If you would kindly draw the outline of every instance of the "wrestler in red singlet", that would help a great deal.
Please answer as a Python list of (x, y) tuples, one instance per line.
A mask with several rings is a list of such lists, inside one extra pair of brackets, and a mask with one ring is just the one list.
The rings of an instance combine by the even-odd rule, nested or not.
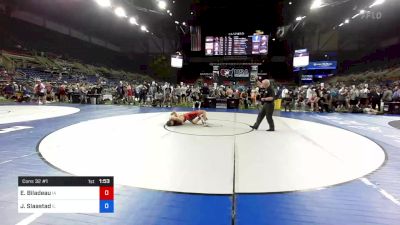
[(195, 119), (196, 117), (200, 116), (203, 112), (199, 110), (195, 111), (194, 111), (187, 113), (186, 113), (182, 116), (184, 116), (184, 120), (183, 122), (187, 121), (185, 120), (191, 121)]
[(133, 95), (133, 90), (131, 89), (127, 89), (127, 95), (128, 97), (132, 97)]

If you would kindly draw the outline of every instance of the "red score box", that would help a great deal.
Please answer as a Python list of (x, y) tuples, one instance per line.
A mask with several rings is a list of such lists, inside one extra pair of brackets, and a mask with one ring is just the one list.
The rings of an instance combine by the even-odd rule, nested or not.
[(107, 187), (103, 186), (101, 186), (100, 189), (100, 200), (114, 200), (114, 191), (112, 186)]

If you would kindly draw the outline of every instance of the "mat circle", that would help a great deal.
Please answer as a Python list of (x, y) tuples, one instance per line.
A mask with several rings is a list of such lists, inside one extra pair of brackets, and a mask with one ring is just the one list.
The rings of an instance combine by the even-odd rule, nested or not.
[(389, 125), (395, 128), (400, 129), (400, 120), (396, 120), (398, 121), (393, 121), (389, 122)]
[[(192, 124), (187, 122), (186, 124), (179, 126), (168, 126), (164, 125), (164, 128), (169, 131), (172, 132), (185, 135), (202, 136), (232, 136), (241, 135), (249, 133), (253, 131), (248, 124), (240, 122), (227, 120), (222, 120), (212, 119), (208, 120), (205, 126), (200, 124), (198, 125)], [(211, 130), (209, 130), (212, 129), (212, 133)]]

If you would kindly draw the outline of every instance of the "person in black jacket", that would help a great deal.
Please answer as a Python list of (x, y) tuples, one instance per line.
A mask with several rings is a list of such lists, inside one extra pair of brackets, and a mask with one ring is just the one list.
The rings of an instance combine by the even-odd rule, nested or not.
[(206, 101), (210, 93), (209, 87), (208, 87), (207, 83), (204, 83), (203, 87), (201, 88), (202, 100), (204, 102)]
[(369, 99), (371, 103), (372, 109), (376, 110), (376, 106), (378, 106), (378, 111), (380, 111), (380, 105), (381, 97), (380, 92), (379, 94), (376, 90), (376, 88), (371, 88), (371, 90), (369, 94), (368, 95)]
[(274, 121), (272, 116), (274, 111), (274, 99), (275, 93), (273, 89), (270, 84), (270, 81), (267, 79), (257, 83), (260, 88), (260, 99), (263, 105), (263, 106), (258, 115), (256, 123), (252, 126), (249, 126), (253, 129), (257, 130), (262, 121), (265, 116), (269, 124), (269, 129), (266, 131), (275, 131)]

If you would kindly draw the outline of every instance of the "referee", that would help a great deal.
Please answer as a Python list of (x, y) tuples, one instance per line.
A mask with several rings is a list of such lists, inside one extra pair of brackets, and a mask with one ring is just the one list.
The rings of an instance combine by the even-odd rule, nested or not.
[(267, 80), (263, 80), (260, 84), (260, 82), (257, 83), (260, 88), (260, 92), (261, 100), (263, 106), (261, 110), (258, 115), (256, 123), (252, 126), (249, 126), (253, 129), (257, 130), (262, 121), (264, 116), (265, 116), (269, 124), (269, 129), (266, 131), (275, 131), (274, 122), (272, 117), (274, 110), (274, 99), (275, 93), (273, 89), (270, 84), (270, 81), (266, 79)]

